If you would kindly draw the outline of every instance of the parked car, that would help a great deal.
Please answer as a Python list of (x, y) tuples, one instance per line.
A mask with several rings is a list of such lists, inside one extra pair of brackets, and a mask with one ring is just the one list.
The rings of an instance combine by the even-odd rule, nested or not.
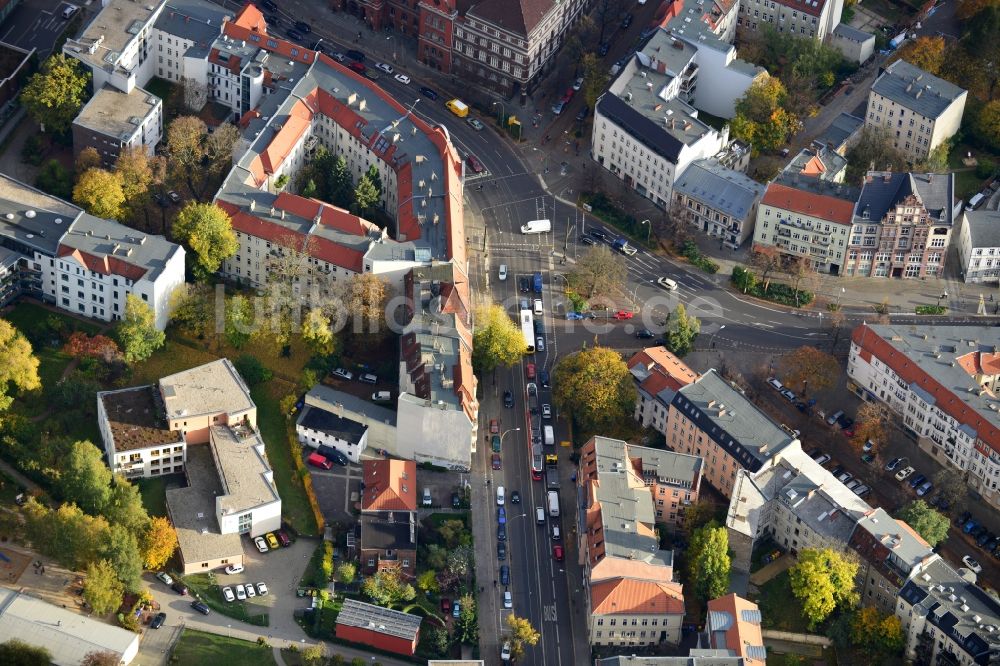
[(650, 339), (656, 336), (648, 329), (643, 328), (636, 331), (636, 338), (643, 339)]
[(988, 530), (978, 536), (976, 540), (978, 546), (983, 547), (987, 543), (993, 539), (994, 539), (996, 535)]
[(545, 339), (541, 336), (536, 336), (536, 350), (539, 352), (545, 352)]
[(300, 21), (295, 21), (294, 25), (297, 30), (305, 34), (311, 33), (311, 26), (307, 23), (303, 21), (299, 20)]
[(452, 605), (451, 613), (453, 618), (459, 618), (461, 611), (461, 605), (459, 600), (455, 600)]
[(541, 409), (542, 413), (542, 419), (551, 419), (551, 406), (547, 403), (542, 405)]
[(965, 524), (971, 517), (972, 515), (970, 511), (964, 511), (956, 520), (956, 525), (961, 526)]
[(547, 388), (550, 386), (549, 377), (549, 373), (546, 369), (539, 372), (538, 378), (539, 376), (539, 381), (542, 387)]
[(242, 585), (235, 585), (236, 596), (238, 600), (243, 601), (247, 599), (246, 591)]
[(962, 526), (963, 533), (968, 534), (972, 533), (975, 530), (980, 527), (977, 521), (972, 518), (966, 520)]
[(502, 462), (500, 454), (494, 453), (491, 458), (491, 463), (492, 469), (498, 471), (502, 469)]
[(770, 377), (772, 378), (768, 378), (767, 382), (771, 387), (780, 392), (785, 389), (782, 383), (774, 377)]
[(934, 488), (933, 483), (929, 480), (925, 480), (916, 490), (917, 496), (922, 497), (928, 494)]
[(895, 470), (904, 459), (904, 458), (900, 457), (896, 457), (887, 463), (885, 467), (886, 471), (891, 471)]
[(597, 241), (592, 238), (588, 236), (583, 236), (580, 238), (580, 242), (585, 245), (592, 246), (596, 245)]
[(392, 66), (386, 63), (379, 62), (374, 66), (388, 75), (394, 75), (394, 70)]
[(150, 629), (159, 629), (164, 624), (167, 616), (165, 612), (161, 612), (156, 614), (150, 623)]
[(291, 41), (296, 42), (300, 42), (304, 40), (304, 35), (296, 30), (295, 29), (291, 29), (286, 32), (287, 38)]
[(634, 318), (634, 312), (624, 310), (620, 310), (615, 313), (614, 318), (617, 320), (628, 320)]
[(351, 49), (353, 50), (347, 50), (345, 53), (346, 56), (351, 59), (360, 62), (365, 62), (366, 58), (365, 54), (359, 51)]
[(252, 583), (248, 583), (244, 585), (246, 594), (248, 598), (252, 598), (256, 597), (256, 591)]
[(577, 114), (575, 118), (578, 121), (582, 122), (589, 114), (589, 106), (584, 105)]
[(440, 605), (442, 612), (446, 613), (450, 613), (451, 609), (451, 600), (447, 598), (441, 598)]
[(599, 45), (599, 54), (601, 58), (607, 55), (610, 49), (610, 45), (608, 42), (604, 42)]
[(862, 463), (870, 464), (874, 464), (876, 458), (874, 454), (870, 453), (867, 453), (861, 456)]
[(869, 452), (873, 450), (874, 446), (874, 442), (871, 439), (867, 439), (863, 446), (863, 451), (865, 452)]
[(411, 82), (411, 78), (404, 74), (395, 74), (394, 79), (402, 84), (407, 85)]
[(484, 172), (485, 168), (481, 161), (473, 154), (469, 154), (466, 159), (466, 164), (474, 173), (479, 174)]
[(231, 575), (241, 573), (245, 570), (244, 566), (241, 564), (231, 564), (225, 568), (225, 572)]
[(176, 204), (181, 201), (181, 196), (175, 191), (171, 190), (167, 192), (167, 196), (170, 200), (172, 202)]
[(174, 591), (180, 595), (185, 596), (187, 595), (189, 591), (187, 586), (178, 580), (174, 582), (171, 587)]
[(419, 92), (426, 97), (432, 101), (437, 100), (439, 96), (437, 92), (430, 88), (425, 86), (419, 87)]
[(915, 470), (912, 466), (908, 466), (898, 471), (895, 475), (895, 479), (898, 481), (903, 481), (913, 474)]
[(491, 419), (489, 423), (489, 432), (492, 434), (498, 434), (500, 431), (499, 423), (497, 419)]
[(624, 18), (621, 24), (622, 29), (626, 29), (629, 28), (633, 21), (635, 17), (631, 14), (627, 14)]
[(563, 561), (564, 557), (564, 550), (562, 546), (557, 544), (553, 546), (553, 556), (556, 561)]
[(963, 563), (971, 570), (976, 573), (982, 573), (982, 567), (979, 562), (970, 556), (966, 555), (962, 559)]
[(915, 476), (908, 482), (911, 488), (916, 488), (922, 484), (927, 480), (926, 476), (919, 473)]
[(796, 401), (797, 397), (795, 393), (789, 389), (785, 388), (780, 393), (784, 398), (790, 402), (794, 403)]
[(506, 545), (503, 541), (497, 541), (497, 555), (498, 561), (505, 561), (507, 552)]
[(510, 583), (510, 569), (508, 565), (500, 565), (500, 584), (507, 587)]
[(227, 586), (222, 589), (223, 596), (227, 602), (231, 602), (235, 601), (235, 596), (232, 588)]
[(275, 534), (282, 547), (288, 547), (292, 544), (291, 540), (286, 533), (282, 530), (277, 530)]
[(254, 543), (260, 553), (268, 552), (269, 549), (265, 539), (260, 536), (254, 538)]
[(330, 373), (336, 377), (343, 378), (341, 379), (349, 380), (353, 379), (353, 374), (349, 371), (345, 369), (341, 368), (337, 368)]
[(168, 586), (172, 585), (174, 581), (170, 575), (165, 572), (158, 572), (155, 577), (166, 585)]
[(503, 607), (506, 609), (513, 609), (512, 597), (512, 593), (508, 590), (503, 591)]
[(191, 602), (190, 606), (195, 610), (200, 613), (207, 616), (211, 613), (210, 608), (204, 602), (195, 600)]
[(826, 423), (831, 426), (835, 425), (844, 414), (843, 410), (838, 410), (833, 413), (826, 418)]
[(277, 538), (273, 532), (268, 532), (265, 536), (268, 546), (272, 549), (276, 549), (280, 547), (280, 545)]
[(853, 492), (860, 497), (864, 497), (866, 495), (870, 492), (870, 488), (867, 486), (862, 484), (854, 488)]
[(822, 466), (823, 465), (831, 461), (832, 457), (828, 454), (822, 453), (818, 457), (814, 459), (816, 463)]

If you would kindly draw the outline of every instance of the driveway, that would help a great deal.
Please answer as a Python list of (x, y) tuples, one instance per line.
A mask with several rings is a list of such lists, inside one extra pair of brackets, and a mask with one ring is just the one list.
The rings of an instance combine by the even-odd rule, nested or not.
[(322, 513), (328, 524), (340, 523), (349, 526), (355, 522), (354, 505), (360, 502), (360, 485), (363, 475), (361, 466), (351, 464), (345, 467), (335, 465), (332, 469), (327, 470), (311, 467), (310, 471), (314, 490)]
[[(39, 61), (46, 59), (50, 54), (55, 43), (65, 30), (71, 25), (83, 25), (90, 17), (80, 16), (86, 12), (86, 8), (77, 13), (77, 17), (68, 21), (62, 17), (62, 12), (70, 3), (65, 0), (24, 0), (11, 14), (0, 29), (0, 40), (28, 51), (36, 48)], [(74, 2), (79, 7), (83, 2)]]

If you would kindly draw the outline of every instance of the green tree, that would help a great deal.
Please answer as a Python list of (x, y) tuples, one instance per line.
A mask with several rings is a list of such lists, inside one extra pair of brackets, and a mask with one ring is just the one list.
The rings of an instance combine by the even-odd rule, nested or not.
[(110, 523), (122, 525), (137, 536), (142, 534), (147, 528), (149, 521), (149, 516), (142, 501), (141, 495), (137, 486), (123, 477), (115, 476), (112, 481), (110, 495), (102, 514)]
[(35, 187), (64, 200), (70, 200), (73, 195), (73, 185), (71, 173), (56, 159), (50, 159), (41, 167), (35, 181)]
[(245, 296), (238, 294), (230, 298), (226, 304), (225, 319), (225, 327), (224, 331), (227, 342), (236, 349), (240, 349), (248, 343), (251, 337), (255, 320), (254, 307), (250, 300)]
[(798, 119), (785, 108), (787, 92), (779, 78), (769, 76), (756, 81), (750, 86), (736, 105), (736, 114), (731, 123), (731, 131), (734, 136), (751, 143), (755, 154), (761, 151), (774, 151), (781, 147), (798, 125)]
[(778, 369), (785, 386), (800, 388), (804, 397), (808, 390), (821, 391), (834, 385), (841, 372), (840, 364), (833, 356), (810, 346), (802, 346), (784, 354), (779, 358)]
[(10, 666), (49, 666), (52, 662), (52, 655), (46, 648), (29, 644), (18, 639), (12, 639), (0, 644), (0, 663)]
[(354, 563), (345, 561), (340, 563), (336, 568), (336, 578), (338, 582), (347, 585), (353, 583), (356, 577), (356, 566)]
[(247, 384), (252, 387), (268, 381), (273, 378), (273, 374), (256, 356), (249, 354), (243, 354), (235, 361), (234, 365)]
[(912, 528), (933, 548), (947, 537), (949, 526), (949, 521), (948, 517), (937, 511), (921, 499), (916, 499), (903, 507), (898, 513), (896, 517), (905, 522)]
[(39, 71), (32, 76), (21, 92), (20, 100), (30, 116), (46, 130), (59, 134), (68, 132), (74, 119), (77, 115), (87, 97), (89, 74), (83, 70), (79, 61), (58, 52), (45, 60)]
[(142, 588), (142, 582), (141, 578), (143, 567), (142, 557), (136, 536), (121, 524), (111, 524), (108, 540), (102, 544), (98, 554), (102, 561), (106, 561), (114, 570), (118, 580), (128, 592), (139, 592)]
[(124, 218), (126, 198), (122, 186), (121, 178), (118, 174), (98, 168), (89, 170), (81, 175), (73, 189), (73, 202), (94, 216), (107, 219), (120, 220)]
[(30, 541), (36, 549), (70, 569), (80, 569), (96, 559), (99, 548), (108, 538), (110, 528), (106, 519), (87, 515), (75, 504), (65, 503), (55, 510), (50, 510), (31, 499), (23, 508), (26, 521), (26, 532)]
[(383, 190), (383, 185), (379, 171), (376, 164), (372, 164), (366, 172), (365, 175), (378, 193), (380, 198)]
[(301, 656), (303, 662), (312, 666), (318, 666), (325, 662), (326, 654), (326, 650), (325, 643), (321, 642), (309, 646), (302, 651)]
[(367, 175), (363, 175), (359, 180), (354, 191), (354, 198), (355, 210), (361, 213), (367, 213), (379, 200), (379, 193), (374, 184)]
[(501, 304), (488, 304), (477, 309), (476, 318), (476, 327), (473, 339), (473, 366), (480, 377), (499, 367), (511, 367), (521, 361), (526, 350), (526, 345), (522, 333), (513, 322)]
[(986, 103), (980, 110), (976, 120), (975, 129), (978, 137), (995, 151), (1000, 152), (1000, 100), (993, 100)]
[(421, 644), (422, 648), (421, 653), (426, 652), (439, 657), (445, 657), (451, 642), (448, 632), (443, 628), (431, 626), (426, 629), (421, 628)]
[(213, 288), (209, 285), (194, 283), (186, 283), (174, 290), (170, 297), (170, 322), (189, 335), (200, 339), (214, 333), (214, 325), (216, 316), (215, 307), (215, 296)]
[(60, 479), (60, 487), (66, 500), (75, 503), (86, 512), (95, 515), (101, 514), (110, 500), (112, 474), (109, 468), (104, 464), (102, 451), (88, 441), (76, 441), (70, 448), (65, 461), (65, 467)]
[(99, 615), (104, 615), (117, 609), (122, 601), (125, 589), (123, 585), (118, 579), (117, 574), (112, 564), (105, 559), (88, 565), (84, 585), (84, 597), (95, 613)]
[(443, 546), (436, 544), (430, 544), (427, 548), (426, 563), (429, 568), (439, 572), (444, 570), (447, 565), (448, 552)]
[(461, 642), (471, 645), (476, 645), (478, 642), (478, 628), (476, 602), (472, 594), (466, 593), (459, 600), (460, 607), (459, 616), (456, 626), (456, 635)]
[(321, 356), (332, 354), (336, 347), (336, 341), (328, 318), (321, 308), (316, 307), (309, 310), (302, 323), (301, 334), (303, 341), (307, 343), (315, 354)]
[(401, 601), (410, 601), (415, 598), (416, 592), (412, 585), (401, 580), (400, 575), (397, 570), (382, 570), (366, 578), (362, 586), (362, 592), (372, 600), (375, 604), (388, 607)]
[(811, 630), (824, 621), (838, 606), (848, 607), (857, 603), (858, 597), (854, 581), (859, 565), (843, 553), (829, 548), (823, 549), (805, 549), (799, 552), (798, 561), (789, 571), (793, 595), (802, 603), (803, 610)]
[(680, 302), (669, 319), (666, 334), (666, 348), (677, 356), (682, 357), (694, 349), (694, 341), (700, 331), (700, 321), (696, 317), (687, 315), (685, 306)]
[(758, 283), (756, 275), (751, 271), (740, 266), (734, 266), (732, 273), (731, 281), (735, 287), (745, 294), (754, 289)]
[(603, 60), (593, 53), (586, 53), (581, 60), (581, 64), (584, 79), (583, 90), (586, 102), (589, 108), (594, 109), (599, 96), (603, 93), (609, 79), (609, 74), (608, 69)]
[(190, 249), (193, 254), (192, 272), (200, 280), (207, 280), (218, 271), (223, 261), (233, 256), (240, 247), (232, 227), (232, 220), (226, 212), (214, 204), (189, 201), (179, 213), (173, 225), (173, 237)]
[(704, 602), (722, 596), (728, 588), (731, 562), (728, 551), (728, 534), (725, 528), (712, 521), (694, 532), (688, 551), (690, 584), (698, 598)]
[(422, 592), (432, 594), (437, 594), (440, 589), (435, 570), (429, 569), (418, 574), (416, 581), (417, 588)]
[(851, 619), (851, 637), (855, 648), (861, 650), (872, 663), (881, 663), (883, 657), (900, 653), (904, 645), (904, 636), (900, 619), (893, 614), (883, 614), (873, 607), (864, 607), (854, 612)]
[(905, 155), (893, 145), (893, 141), (886, 129), (866, 126), (862, 129), (857, 142), (847, 152), (847, 168), (845, 178), (846, 182), (855, 183), (861, 182), (872, 166), (877, 170), (906, 171), (908, 167), (908, 161)]
[(613, 295), (622, 291), (627, 277), (627, 267), (622, 257), (612, 251), (605, 245), (596, 245), (587, 250), (579, 259), (573, 269), (568, 276), (569, 283), (575, 290), (589, 299), (599, 295)]
[(144, 361), (165, 343), (165, 334), (155, 326), (155, 316), (151, 307), (135, 294), (131, 293), (127, 295), (124, 314), (115, 331), (116, 338), (127, 362), (134, 363)]
[(683, 516), (683, 529), (688, 542), (690, 543), (694, 536), (694, 533), (701, 528), (714, 522), (716, 518), (717, 506), (706, 499), (702, 498), (685, 509)]
[(4, 359), (0, 366), (0, 412), (8, 409), (12, 402), (11, 391), (32, 391), (40, 388), (41, 384), (38, 373), (39, 361), (32, 351), (32, 346), (24, 336), (6, 320), (0, 319), (0, 358)]
[(600, 432), (628, 417), (634, 409), (636, 393), (633, 379), (626, 364), (616, 350), (599, 346), (581, 350), (560, 359), (553, 372), (553, 398), (558, 409), (573, 416), (585, 432)]
[(456, 548), (460, 545), (469, 545), (470, 541), (470, 536), (462, 520), (454, 519), (442, 521), (438, 528), (438, 533), (444, 541), (447, 548), (452, 549)]
[(513, 660), (519, 662), (524, 655), (524, 646), (527, 645), (533, 646), (537, 644), (540, 638), (540, 634), (531, 624), (529, 619), (519, 617), (512, 613), (507, 616), (507, 625), (510, 632), (511, 650)]

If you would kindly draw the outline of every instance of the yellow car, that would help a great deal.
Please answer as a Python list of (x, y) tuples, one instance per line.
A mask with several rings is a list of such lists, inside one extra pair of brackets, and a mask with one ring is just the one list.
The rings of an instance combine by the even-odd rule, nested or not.
[(265, 536), (269, 547), (273, 550), (279, 548), (279, 544), (277, 539), (274, 533), (267, 533)]

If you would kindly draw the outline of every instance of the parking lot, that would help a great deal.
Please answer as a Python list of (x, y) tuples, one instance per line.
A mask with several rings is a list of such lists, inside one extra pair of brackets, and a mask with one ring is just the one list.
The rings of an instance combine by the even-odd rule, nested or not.
[[(50, 54), (55, 43), (65, 30), (73, 25), (82, 25), (89, 17), (82, 15), (87, 11), (85, 7), (69, 20), (63, 18), (62, 11), (72, 3), (62, 0), (24, 0), (14, 10), (4, 23), (0, 36), (0, 40), (26, 50), (37, 49), (38, 60), (43, 60)], [(75, 6), (82, 6), (83, 2), (75, 2)]]

